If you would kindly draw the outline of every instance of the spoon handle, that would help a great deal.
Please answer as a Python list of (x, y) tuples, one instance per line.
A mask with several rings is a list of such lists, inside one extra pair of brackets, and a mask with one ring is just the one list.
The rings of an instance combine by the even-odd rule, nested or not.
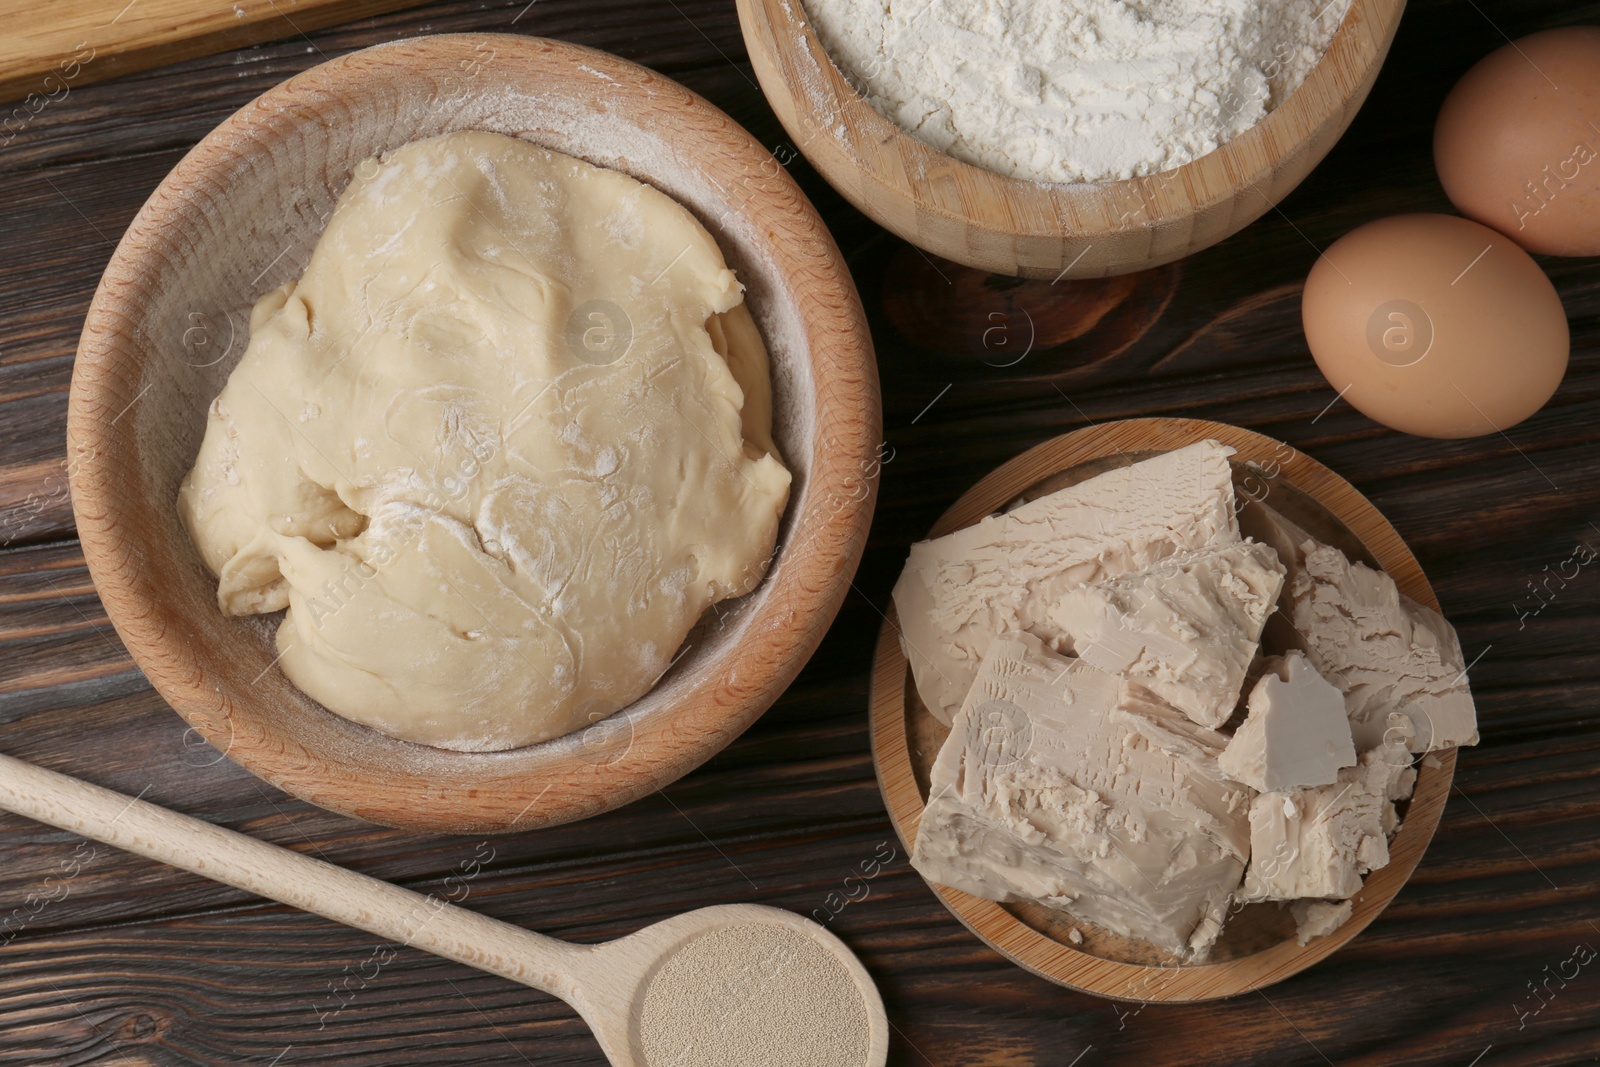
[(577, 991), (572, 968), (581, 968), (593, 950), (552, 939), (334, 865), (0, 754), (0, 808), (31, 818), (286, 904), (547, 992), (571, 1003)]

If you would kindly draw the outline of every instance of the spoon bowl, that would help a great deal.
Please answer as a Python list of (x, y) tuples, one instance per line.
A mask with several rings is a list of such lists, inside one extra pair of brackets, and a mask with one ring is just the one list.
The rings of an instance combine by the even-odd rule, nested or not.
[(844, 943), (810, 919), (779, 909), (756, 904), (711, 906), (669, 918), (622, 939), (590, 948), (570, 969), (578, 983), (568, 1001), (586, 1019), (612, 1064), (642, 1067), (718, 1067), (747, 1061), (757, 1049), (772, 1066), (882, 1067), (887, 1058), (887, 1020), (879, 993), (864, 967)]

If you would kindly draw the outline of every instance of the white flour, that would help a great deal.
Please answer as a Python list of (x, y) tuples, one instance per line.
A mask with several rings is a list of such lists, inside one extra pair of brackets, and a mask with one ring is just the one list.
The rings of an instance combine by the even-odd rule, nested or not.
[(1056, 182), (1092, 182), (1160, 173), (1205, 154), (1252, 126), (1296, 89), (1326, 49), (1350, 0), (804, 0), (822, 44), (855, 87), (886, 117), (931, 146), (977, 166), (1018, 178)]

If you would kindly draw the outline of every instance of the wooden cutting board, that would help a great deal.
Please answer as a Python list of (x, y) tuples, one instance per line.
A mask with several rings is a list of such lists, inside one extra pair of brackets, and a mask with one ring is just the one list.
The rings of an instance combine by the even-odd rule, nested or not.
[(266, 41), (298, 36), (313, 30), (419, 4), (420, 0), (51, 0), (44, 14), (33, 0), (0, 0), (0, 101), (19, 101), (10, 109), (0, 109), (0, 142), (49, 102), (66, 96), (72, 88), (110, 77)]

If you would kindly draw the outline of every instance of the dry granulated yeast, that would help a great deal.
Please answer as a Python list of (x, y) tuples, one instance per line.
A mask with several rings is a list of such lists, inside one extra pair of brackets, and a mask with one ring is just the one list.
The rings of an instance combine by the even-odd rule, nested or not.
[(720, 929), (690, 941), (667, 961), (647, 986), (639, 1024), (645, 1063), (653, 1067), (856, 1067), (866, 1063), (870, 1042), (870, 1022), (862, 995), (845, 964), (817, 942), (790, 927), (773, 924), (743, 924)]

